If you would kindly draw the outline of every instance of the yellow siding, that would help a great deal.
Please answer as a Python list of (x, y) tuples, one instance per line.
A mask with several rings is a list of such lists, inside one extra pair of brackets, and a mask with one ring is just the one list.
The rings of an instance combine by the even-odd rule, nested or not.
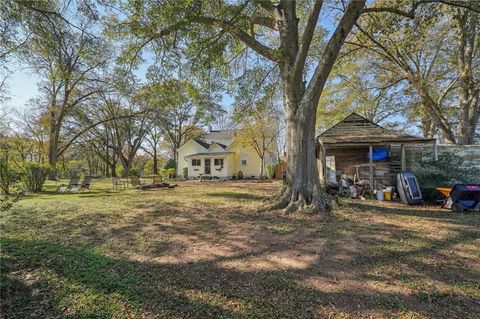
[[(202, 152), (206, 152), (205, 148), (204, 148), (197, 143), (192, 140), (190, 140), (190, 141), (183, 145), (178, 151), (178, 174), (183, 177), (183, 171), (185, 167), (189, 167), (189, 161), (191, 161), (191, 159), (185, 159), (185, 155), (186, 156), (193, 154)], [(198, 171), (195, 171), (189, 172), (189, 176), (191, 174), (198, 176), (198, 174), (203, 173), (203, 165), (204, 163), (202, 159), (202, 166), (194, 169), (198, 169)]]
[[(244, 147), (238, 143), (234, 142), (227, 150), (235, 152), (232, 157), (233, 157), (233, 162), (232, 167), (234, 172), (233, 175), (237, 175), (239, 171), (242, 171), (244, 177), (249, 177), (253, 176), (258, 177), (260, 176), (261, 164), (261, 160), (257, 153), (250, 147)], [(246, 155), (247, 159), (247, 165), (242, 165), (241, 162), (242, 155)]]
[[(182, 176), (184, 168), (188, 168), (188, 178), (197, 178), (201, 175), (205, 175), (205, 159), (210, 159), (211, 163), (211, 168), (210, 175), (219, 178), (230, 178), (233, 176), (238, 176), (238, 172), (241, 171), (244, 177), (259, 177), (261, 169), (261, 159), (252, 147), (243, 147), (240, 143), (234, 142), (225, 150), (218, 146), (213, 146), (208, 150), (192, 140), (188, 142), (178, 150), (178, 174)], [(187, 156), (198, 153), (208, 153), (210, 152), (233, 152), (233, 154), (217, 155), (212, 154), (212, 156), (206, 155), (184, 159)], [(223, 167), (214, 164), (215, 158), (223, 158), (224, 162)], [(192, 166), (192, 159), (200, 159), (201, 165), (199, 166)], [(241, 161), (243, 156), (246, 156), (247, 161), (247, 165), (242, 165)]]

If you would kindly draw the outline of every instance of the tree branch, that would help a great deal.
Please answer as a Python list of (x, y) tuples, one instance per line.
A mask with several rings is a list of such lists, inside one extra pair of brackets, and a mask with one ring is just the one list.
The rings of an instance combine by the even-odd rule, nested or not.
[(362, 11), (367, 0), (359, 0), (357, 1), (352, 1), (348, 6), (335, 31), (328, 42), (326, 47), (320, 57), (320, 62), (316, 68), (311, 80), (302, 99), (303, 107), (317, 107), (318, 101), (326, 81), (335, 61), (346, 38), (355, 24)]
[(439, 3), (448, 5), (458, 7), (464, 8), (476, 12), (480, 12), (480, 7), (469, 5), (469, 2), (460, 0), (422, 0), (420, 1), (414, 2), (412, 6), (409, 11), (406, 11), (398, 8), (392, 7), (375, 7), (367, 8), (363, 9), (362, 13), (391, 13), (403, 16), (412, 19), (415, 17), (415, 12), (418, 7), (423, 4), (430, 3)]
[(74, 135), (67, 143), (60, 148), (59, 149), (57, 155), (58, 156), (62, 155), (75, 140), (85, 133), (99, 125), (107, 122), (114, 121), (120, 119), (135, 117), (136, 116), (143, 113), (144, 112), (138, 112), (136, 113), (130, 114), (102, 120), (88, 126)]
[(301, 41), (301, 47), (299, 51), (296, 56), (293, 68), (293, 78), (295, 82), (301, 77), (310, 46), (314, 33), (315, 29), (319, 16), (323, 2), (323, 0), (316, 0), (313, 5), (304, 30)]
[(270, 60), (277, 62), (281, 62), (281, 55), (278, 51), (271, 48), (263, 44), (248, 34), (231, 23), (230, 22), (214, 18), (201, 16), (192, 17), (192, 21), (204, 24), (211, 25), (216, 25), (220, 27), (227, 32), (235, 36), (246, 45), (259, 54)]

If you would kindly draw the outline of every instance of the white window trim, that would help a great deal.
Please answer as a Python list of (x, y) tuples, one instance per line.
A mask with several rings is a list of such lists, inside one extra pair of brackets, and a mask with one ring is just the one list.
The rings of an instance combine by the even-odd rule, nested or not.
[[(240, 158), (240, 162), (241, 166), (247, 166), (248, 164), (248, 155), (246, 154), (242, 154)], [(244, 162), (245, 160), (245, 164)]]

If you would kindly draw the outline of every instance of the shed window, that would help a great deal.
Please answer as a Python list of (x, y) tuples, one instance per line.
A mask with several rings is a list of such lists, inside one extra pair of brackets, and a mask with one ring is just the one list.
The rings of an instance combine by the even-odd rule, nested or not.
[(201, 160), (199, 159), (192, 159), (192, 166), (201, 166)]
[(245, 154), (244, 153), (241, 157), (241, 165), (247, 165), (248, 159), (247, 155)]
[(217, 166), (223, 166), (224, 164), (224, 159), (214, 159), (214, 165)]

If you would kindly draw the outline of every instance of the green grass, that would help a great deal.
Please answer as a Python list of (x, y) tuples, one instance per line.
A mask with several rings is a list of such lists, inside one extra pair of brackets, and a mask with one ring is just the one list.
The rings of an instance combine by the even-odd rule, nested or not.
[(284, 215), (280, 212), (257, 213), (256, 209), (278, 188), (279, 184), (246, 182), (181, 183), (177, 189), (135, 190), (111, 190), (108, 180), (94, 180), (92, 192), (76, 194), (55, 194), (55, 184), (48, 184), (44, 193), (26, 196), (0, 215), (1, 273), (1, 318), (311, 318), (317, 317), (346, 318), (477, 318), (480, 311), (480, 214), (456, 214), (430, 207), (409, 207), (391, 203), (344, 201), (332, 222), (326, 223), (317, 217), (298, 214)]

